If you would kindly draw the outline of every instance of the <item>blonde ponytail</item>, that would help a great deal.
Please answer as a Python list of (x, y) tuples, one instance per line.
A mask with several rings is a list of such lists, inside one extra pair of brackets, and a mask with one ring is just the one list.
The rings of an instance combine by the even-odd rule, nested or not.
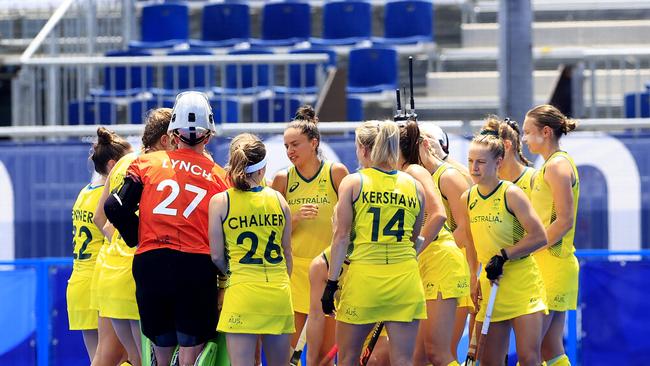
[(399, 160), (399, 154), (400, 130), (396, 123), (389, 121), (383, 121), (379, 123), (379, 129), (374, 141), (374, 146), (371, 152), (370, 158), (374, 166), (387, 165), (392, 168), (396, 168)]

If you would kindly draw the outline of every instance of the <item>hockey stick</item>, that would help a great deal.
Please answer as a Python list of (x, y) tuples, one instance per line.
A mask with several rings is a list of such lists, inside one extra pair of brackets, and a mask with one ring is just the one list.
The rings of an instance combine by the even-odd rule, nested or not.
[[(470, 344), (467, 357), (465, 362), (465, 366), (469, 366), (472, 365), (477, 366), (482, 358), (493, 311), (496, 297), (499, 286), (497, 282), (494, 282), (491, 287), (490, 295), (487, 306), (485, 318), (482, 325), (480, 335), (477, 335), (477, 329), (474, 330)], [(478, 344), (476, 344), (475, 338), (478, 338)], [(474, 343), (474, 347), (472, 350), (472, 343)]]
[(338, 351), (338, 345), (334, 344), (332, 348), (330, 350), (321, 361), (320, 360), (319, 366), (324, 366), (328, 365), (331, 360), (333, 360), (336, 355)]
[(364, 347), (364, 349), (360, 358), (360, 362), (359, 362), (361, 366), (366, 366), (377, 342), (384, 327), (384, 322), (377, 322), (372, 331), (369, 339)]
[(293, 366), (297, 366), (300, 360), (304, 347), (306, 343), (306, 339), (307, 327), (308, 319), (307, 319), (302, 329), (297, 343), (290, 360), (289, 365)]

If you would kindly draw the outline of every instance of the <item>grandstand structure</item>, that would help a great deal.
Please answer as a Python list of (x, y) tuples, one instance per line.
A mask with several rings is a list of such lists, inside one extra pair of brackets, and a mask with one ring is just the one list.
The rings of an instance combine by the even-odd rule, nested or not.
[[(405, 57), (412, 54), (416, 58), (415, 81), (420, 118), (431, 120), (472, 120), (499, 111), (498, 35), (497, 0), (379, 1), (305, 1), (301, 2), (223, 1), (50, 0), (13, 3), (6, 0), (0, 14), (2, 64), (11, 70), (11, 125), (139, 124), (145, 111), (155, 106), (169, 106), (179, 90), (198, 89), (209, 93), (220, 122), (276, 122), (288, 120), (295, 105), (302, 103), (320, 104), (331, 93), (342, 111), (335, 120), (357, 120), (392, 115), (394, 89), (405, 79)], [(629, 0), (533, 0), (534, 103), (549, 102), (563, 67), (571, 68), (572, 115), (583, 118), (648, 117), (648, 97), (645, 86), (650, 79), (650, 48), (646, 35), (650, 29), (650, 6), (647, 1)], [(331, 87), (337, 74), (345, 81), (346, 89)]]
[[(208, 92), (219, 126), (209, 148), (218, 163), (225, 164), (230, 137), (243, 132), (260, 133), (269, 152), (269, 176), (287, 165), (281, 133), (289, 120), (300, 103), (314, 103), (321, 117), (322, 147), (327, 159), (345, 164), (352, 171), (358, 166), (353, 133), (360, 120), (386, 118), (395, 114), (394, 89), (407, 83), (407, 56), (414, 56), (415, 102), (420, 123), (434, 122), (449, 134), (451, 155), (458, 161), (466, 161), (468, 137), (482, 127), (485, 115), (499, 112), (499, 78), (498, 9), (500, 0), (282, 0), (0, 0), (0, 140), (0, 267), (0, 297), (14, 300), (0, 302), (0, 326), (12, 330), (0, 333), (0, 364), (41, 365), (85, 364), (80, 336), (68, 330), (64, 293), (70, 267), (70, 210), (77, 194), (93, 173), (87, 164), (89, 142), (101, 123), (138, 145), (144, 112), (157, 106), (171, 106), (178, 91), (196, 89)], [(533, 10), (533, 103), (546, 103), (558, 96), (571, 107), (566, 112), (579, 119), (579, 131), (562, 139), (562, 147), (571, 153), (580, 171), (581, 189), (575, 239), (582, 270), (580, 307), (568, 320), (567, 351), (575, 365), (638, 364), (650, 351), (645, 337), (650, 316), (638, 310), (647, 303), (645, 289), (650, 270), (650, 68), (650, 0), (530, 0)]]

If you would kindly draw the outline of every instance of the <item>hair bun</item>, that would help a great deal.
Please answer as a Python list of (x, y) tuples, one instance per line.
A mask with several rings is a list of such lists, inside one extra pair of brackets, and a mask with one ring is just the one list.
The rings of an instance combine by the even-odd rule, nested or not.
[(97, 144), (102, 144), (107, 145), (112, 143), (113, 141), (113, 132), (109, 130), (104, 127), (99, 127), (97, 130), (97, 138), (98, 136)]
[(562, 126), (562, 132), (565, 134), (574, 130), (577, 128), (577, 121), (573, 119), (567, 118), (566, 118)]
[(314, 109), (311, 105), (303, 105), (297, 109), (294, 119), (297, 120), (301, 120), (309, 122), (317, 123), (316, 118), (316, 113)]

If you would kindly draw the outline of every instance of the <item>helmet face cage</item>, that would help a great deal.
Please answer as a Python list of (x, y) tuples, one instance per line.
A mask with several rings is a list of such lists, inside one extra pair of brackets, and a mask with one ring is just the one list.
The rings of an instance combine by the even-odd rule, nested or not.
[(210, 104), (206, 95), (200, 92), (192, 91), (180, 93), (177, 97), (173, 108), (171, 121), (168, 128), (168, 132), (173, 132), (180, 140), (189, 145), (196, 145), (203, 141), (215, 131), (214, 118)]

